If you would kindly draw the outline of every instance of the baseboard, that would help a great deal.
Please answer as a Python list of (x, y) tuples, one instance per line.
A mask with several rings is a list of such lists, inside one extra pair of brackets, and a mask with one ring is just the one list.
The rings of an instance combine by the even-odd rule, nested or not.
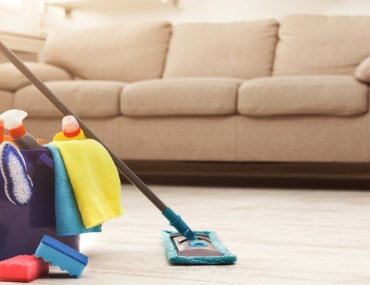
[(200, 185), (241, 186), (289, 188), (314, 188), (337, 189), (370, 189), (370, 164), (366, 163), (305, 163), (289, 162), (285, 163), (277, 162), (245, 162), (241, 163), (235, 162), (205, 162), (163, 161), (145, 161), (131, 160), (125, 162), (144, 182), (152, 184)]

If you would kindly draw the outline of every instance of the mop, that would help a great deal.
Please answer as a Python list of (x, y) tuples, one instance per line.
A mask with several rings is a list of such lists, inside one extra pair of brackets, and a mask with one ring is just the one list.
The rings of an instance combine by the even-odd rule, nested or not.
[(174, 264), (197, 264), (201, 265), (232, 264), (237, 260), (236, 256), (230, 253), (219, 240), (214, 232), (206, 231), (192, 231), (182, 218), (177, 214), (156, 196), (140, 178), (105, 145), (101, 141), (79, 118), (79, 117), (70, 110), (34, 73), (9, 49), (0, 41), (0, 49), (13, 65), (45, 96), (65, 115), (73, 115), (77, 120), (86, 137), (93, 139), (101, 143), (107, 150), (111, 156), (119, 172), (124, 176), (146, 196), (161, 212), (164, 216), (178, 232), (166, 231), (162, 232), (163, 241), (169, 261)]

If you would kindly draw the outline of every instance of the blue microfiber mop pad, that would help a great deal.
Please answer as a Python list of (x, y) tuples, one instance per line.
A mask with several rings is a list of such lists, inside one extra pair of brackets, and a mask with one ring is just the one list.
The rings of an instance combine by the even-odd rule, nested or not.
[(35, 257), (41, 257), (45, 262), (49, 262), (55, 266), (59, 266), (61, 269), (66, 271), (72, 276), (80, 277), (82, 272), (85, 268), (88, 262), (88, 257), (82, 254), (76, 250), (53, 238), (47, 235), (45, 235), (42, 240), (35, 253)]
[(5, 185), (5, 192), (7, 197), (13, 204), (18, 205), (26, 205), (30, 200), (32, 196), (34, 190), (32, 181), (27, 172), (27, 169), (25, 161), (22, 155), (18, 149), (9, 142), (3, 142), (0, 146), (0, 166), (2, 175), (4, 179)]
[(178, 232), (167, 231), (165, 229), (162, 233), (163, 243), (165, 247), (167, 255), (169, 261), (174, 264), (193, 265), (212, 265), (231, 264), (236, 263), (237, 257), (229, 252), (220, 241), (217, 237), (216, 232), (206, 231), (194, 231), (194, 235), (205, 235), (209, 237), (212, 243), (220, 253), (221, 253), (225, 256), (179, 256), (177, 253), (178, 251), (171, 237), (172, 234), (178, 234)]
[(75, 197), (69, 177), (59, 150), (56, 146), (50, 144), (46, 146), (52, 153), (54, 163), (55, 183), (55, 203), (56, 225), (57, 235), (62, 236), (77, 235), (85, 233), (96, 232), (101, 232), (102, 225), (100, 225), (87, 229), (84, 225), (82, 219)]

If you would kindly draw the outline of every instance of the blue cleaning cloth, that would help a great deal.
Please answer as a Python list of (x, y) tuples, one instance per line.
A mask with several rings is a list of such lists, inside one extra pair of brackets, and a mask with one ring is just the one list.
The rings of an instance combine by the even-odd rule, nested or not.
[(216, 248), (224, 256), (183, 256), (177, 255), (178, 251), (174, 243), (171, 238), (171, 234), (178, 234), (178, 232), (166, 231), (165, 229), (162, 233), (162, 238), (166, 251), (168, 260), (173, 264), (186, 265), (214, 265), (231, 264), (236, 263), (237, 257), (230, 252), (221, 242), (217, 237), (216, 233), (211, 231), (194, 231), (194, 235), (201, 234), (208, 236), (212, 243)]
[(101, 225), (96, 226), (88, 229), (84, 226), (77, 204), (75, 197), (68, 174), (65, 167), (63, 159), (59, 150), (56, 146), (50, 144), (45, 146), (51, 151), (54, 161), (55, 183), (55, 203), (56, 225), (57, 234), (60, 236), (66, 236), (94, 232), (101, 232)]

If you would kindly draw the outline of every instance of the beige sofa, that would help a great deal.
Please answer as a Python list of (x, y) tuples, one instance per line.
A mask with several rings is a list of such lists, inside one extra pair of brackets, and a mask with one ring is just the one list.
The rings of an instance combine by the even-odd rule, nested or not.
[[(370, 54), (370, 17), (330, 17), (303, 15), (286, 16), (280, 23), (274, 20), (248, 22), (171, 25), (167, 23), (152, 23), (50, 33), (40, 58), (42, 63), (29, 63), (29, 67), (72, 109), (123, 159), (143, 160), (317, 162), (370, 162), (370, 124), (369, 102), (370, 62), (361, 64)], [(30, 114), (25, 124), (34, 135), (50, 139), (60, 128), (61, 114), (8, 63), (0, 66), (1, 111), (11, 108), (24, 109)]]

